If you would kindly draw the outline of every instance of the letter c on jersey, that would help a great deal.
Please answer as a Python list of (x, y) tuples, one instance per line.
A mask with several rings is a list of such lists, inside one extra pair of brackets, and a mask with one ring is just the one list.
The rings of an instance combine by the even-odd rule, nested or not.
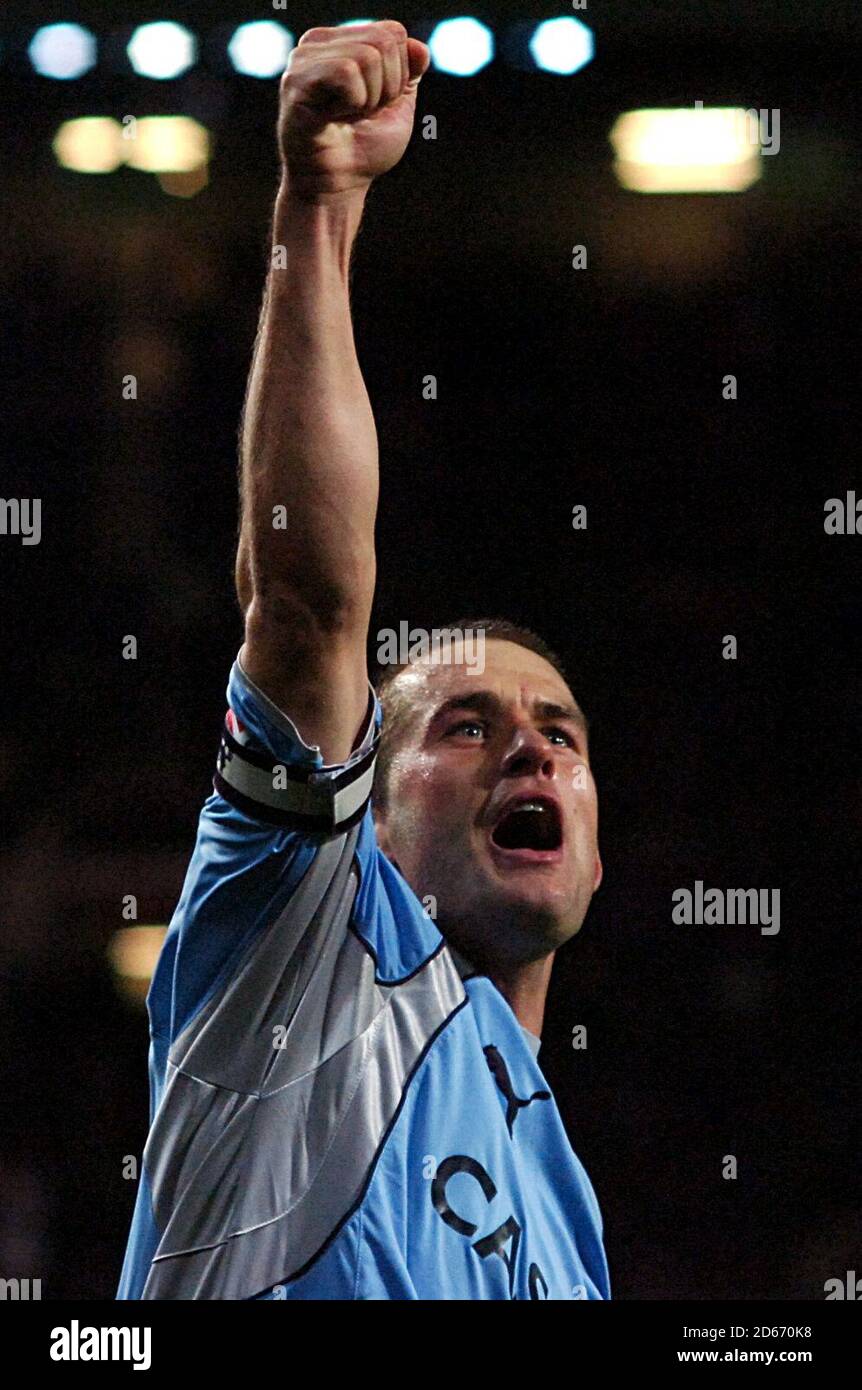
[[(465, 1172), (477, 1181), (487, 1202), (491, 1202), (498, 1192), (489, 1174), (477, 1160), (465, 1155), (453, 1155), (441, 1162), (432, 1183), (431, 1198), (436, 1211), (449, 1226), (463, 1236), (470, 1237), (478, 1230), (476, 1224), (460, 1216), (451, 1205), (446, 1194), (448, 1180), (457, 1173)], [(472, 1247), (482, 1259), (497, 1253), (507, 1267), (510, 1298), (518, 1298), (514, 1293), (515, 1270), (522, 1229), (516, 1218), (512, 1215), (493, 1232), (473, 1243)], [(538, 1299), (542, 1296), (539, 1292), (540, 1283), (547, 1299), (548, 1287), (540, 1268), (534, 1263), (530, 1265), (528, 1278), (530, 1299)], [(511, 1240), (511, 1249), (507, 1252), (506, 1247)]]
[(471, 1157), (463, 1155), (453, 1155), (446, 1159), (439, 1165), (432, 1183), (431, 1196), (435, 1209), (444, 1221), (460, 1234), (470, 1236), (476, 1232), (477, 1226), (458, 1215), (451, 1206), (446, 1195), (446, 1187), (450, 1178), (457, 1172), (467, 1172), (478, 1182), (486, 1199), (489, 1204), (497, 1192), (496, 1187), (483, 1166)]

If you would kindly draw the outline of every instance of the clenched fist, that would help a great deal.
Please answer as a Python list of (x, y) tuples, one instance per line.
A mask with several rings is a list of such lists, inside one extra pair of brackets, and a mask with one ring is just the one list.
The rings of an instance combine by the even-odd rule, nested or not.
[(404, 25), (392, 20), (344, 28), (314, 28), (303, 34), (292, 53), (281, 81), (278, 138), (289, 189), (305, 196), (367, 189), (373, 179), (391, 169), (402, 156), (410, 138), (414, 116), (417, 86), (431, 59), (426, 45), (408, 36)]

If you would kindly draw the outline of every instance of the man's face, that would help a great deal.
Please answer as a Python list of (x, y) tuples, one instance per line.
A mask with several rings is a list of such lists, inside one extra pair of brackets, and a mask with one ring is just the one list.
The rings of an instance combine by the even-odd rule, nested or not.
[(527, 962), (548, 955), (578, 931), (602, 874), (597, 842), (597, 793), (589, 766), (585, 727), (565, 682), (543, 657), (514, 643), (489, 639), (485, 645), (485, 669), (480, 674), (466, 665), (419, 663), (398, 676), (399, 688), (409, 695), (411, 714), (389, 770), (387, 811), (376, 815), (378, 844), (397, 865), (419, 898), (435, 897), (437, 925), (454, 944), (479, 965)]

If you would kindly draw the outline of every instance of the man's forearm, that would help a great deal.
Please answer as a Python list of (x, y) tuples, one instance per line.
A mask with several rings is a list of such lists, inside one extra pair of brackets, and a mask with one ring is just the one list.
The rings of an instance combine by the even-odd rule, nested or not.
[(377, 440), (372, 411), (356, 355), (349, 303), (349, 272), (351, 252), (364, 206), (364, 193), (332, 194), (304, 200), (292, 194), (285, 182), (276, 201), (271, 265), (240, 432), (242, 517), (237, 564), (237, 591), (244, 611), (251, 603), (278, 612), (307, 609), (322, 624), (339, 621), (346, 609), (370, 608), (374, 579), (373, 536), (378, 487)]

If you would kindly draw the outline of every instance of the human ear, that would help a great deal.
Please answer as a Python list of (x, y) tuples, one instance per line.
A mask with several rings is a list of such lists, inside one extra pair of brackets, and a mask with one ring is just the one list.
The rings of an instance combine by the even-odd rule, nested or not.
[(382, 812), (374, 811), (374, 818), (375, 832), (378, 846), (386, 858), (398, 868), (397, 862), (394, 858), (390, 840), (388, 827), (386, 819)]

